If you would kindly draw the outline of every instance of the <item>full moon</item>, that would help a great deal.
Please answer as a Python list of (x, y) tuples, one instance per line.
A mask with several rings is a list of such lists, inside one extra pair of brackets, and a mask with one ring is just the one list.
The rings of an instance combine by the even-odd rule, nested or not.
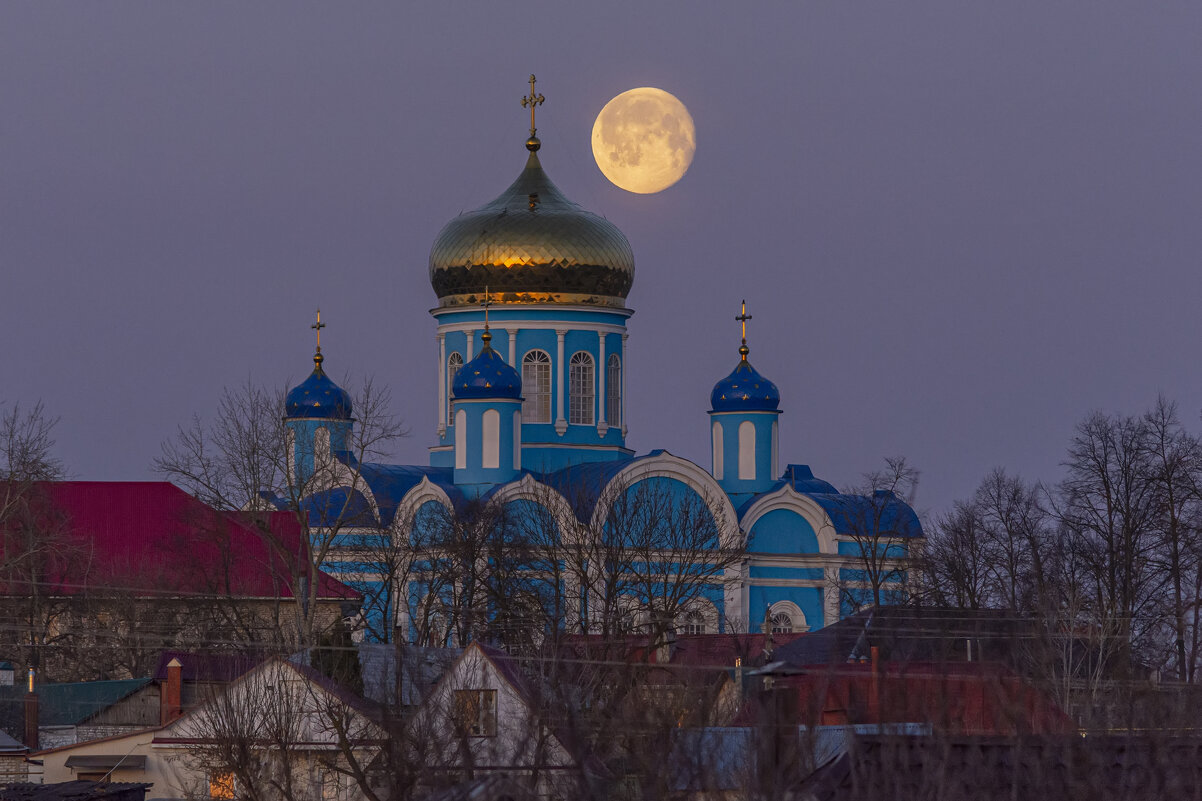
[(685, 105), (673, 95), (658, 88), (640, 87), (621, 93), (606, 104), (597, 117), (592, 130), (592, 149), (597, 164), (603, 174), (616, 186), (634, 193), (648, 194), (662, 191), (679, 181), (691, 164), (695, 150), (695, 130), (693, 121)]

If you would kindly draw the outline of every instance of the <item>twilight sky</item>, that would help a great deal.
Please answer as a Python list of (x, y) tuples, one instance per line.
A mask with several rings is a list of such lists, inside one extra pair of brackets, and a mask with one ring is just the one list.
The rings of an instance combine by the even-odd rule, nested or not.
[[(162, 442), (195, 413), (208, 414), (225, 385), (298, 383), (311, 368), (313, 309), (322, 307), (327, 372), (350, 383), (369, 374), (392, 388), (396, 410), (413, 429), (396, 458), (422, 464), (434, 439), (437, 359), (426, 258), (444, 222), (497, 196), (522, 169), (528, 116), (518, 104), (533, 71), (547, 100), (538, 113), (543, 166), (567, 196), (618, 224), (637, 255), (628, 356), (628, 443), (639, 452), (661, 447), (709, 466), (708, 390), (736, 364), (738, 300), (748, 299), (752, 362), (782, 390), (781, 461), (805, 463), (841, 487), (899, 453), (923, 470), (917, 506), (936, 512), (968, 493), (994, 465), (1053, 481), (1074, 424), (1092, 409), (1139, 413), (1165, 392), (1196, 431), (1202, 406), (1202, 269), (1202, 5), (1195, 2), (732, 2), (530, 3), (154, 3), (5, 3), (0, 10), (0, 295), (6, 366), (0, 402), (41, 400), (61, 419), (58, 451), (77, 479), (146, 479)], [(631, 195), (609, 184), (593, 162), (588, 141), (595, 114), (616, 93), (645, 84), (669, 90), (688, 106), (697, 125), (697, 156), (684, 180), (659, 195)]]

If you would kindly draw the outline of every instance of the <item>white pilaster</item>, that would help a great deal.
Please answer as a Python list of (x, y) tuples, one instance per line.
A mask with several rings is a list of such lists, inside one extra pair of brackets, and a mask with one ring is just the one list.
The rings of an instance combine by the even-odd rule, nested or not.
[(475, 330), (470, 330), (466, 332), (467, 336), (465, 363), (470, 362), (474, 357), (474, 344)]
[(824, 572), (824, 588), (823, 592), (824, 608), (824, 615), (823, 626), (828, 626), (838, 621), (840, 604), (839, 567), (825, 567)]
[(621, 361), (620, 382), (621, 389), (620, 394), (621, 426), (621, 433), (623, 438), (625, 438), (628, 430), (627, 421), (627, 415), (625, 411), (625, 406), (627, 398), (626, 388), (627, 364), (627, 350), (626, 343), (629, 335), (623, 332), (621, 340), (621, 348), (620, 357)]
[(604, 436), (609, 428), (606, 418), (607, 410), (606, 383), (607, 374), (606, 351), (606, 336), (604, 332), (599, 332), (599, 356), (597, 374), (597, 395), (599, 409), (597, 430), (599, 436)]
[(446, 413), (447, 409), (446, 396), (447, 388), (445, 335), (440, 332), (437, 336), (439, 365), (438, 366), (438, 394), (437, 434), (440, 439), (445, 433), (447, 424)]
[(565, 375), (566, 373), (564, 355), (566, 330), (557, 328), (557, 355), (556, 359), (557, 415), (555, 425), (556, 434), (563, 436), (567, 429), (567, 422), (565, 416), (565, 398), (567, 391)]
[(505, 328), (508, 345), (508, 365), (520, 371), (515, 361), (516, 357), (516, 337), (518, 329), (510, 328)]

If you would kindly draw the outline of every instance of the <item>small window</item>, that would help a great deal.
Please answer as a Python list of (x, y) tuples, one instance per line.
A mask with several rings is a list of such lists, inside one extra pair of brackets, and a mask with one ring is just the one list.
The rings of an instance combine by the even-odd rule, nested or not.
[(706, 625), (705, 616), (700, 610), (694, 610), (686, 613), (683, 623), (683, 630), (685, 634), (692, 635), (706, 634)]
[(234, 775), (229, 772), (217, 772), (209, 775), (209, 796), (213, 799), (219, 799), (226, 801), (234, 799), (236, 794), (236, 784)]
[(794, 622), (789, 614), (785, 612), (777, 612), (770, 617), (770, 629), (773, 634), (789, 634), (794, 632)]
[(595, 380), (593, 357), (585, 352), (578, 352), (571, 357), (569, 377), (570, 387), (570, 409), (569, 422), (573, 424), (590, 425), (594, 423)]
[(452, 352), (447, 360), (446, 388), (447, 410), (447, 417), (448, 421), (452, 421), (454, 416), (453, 389), (453, 385), (454, 379), (458, 372), (464, 365), (464, 361), (462, 355), (458, 352)]
[(606, 415), (608, 424), (614, 426), (621, 426), (621, 362), (617, 354), (611, 354), (608, 359), (607, 374), (606, 379), (607, 383), (606, 390), (607, 398)]
[(461, 733), (473, 737), (488, 737), (496, 735), (496, 690), (472, 689), (472, 690), (454, 690), (454, 720)]
[(522, 409), (525, 422), (536, 423), (551, 423), (551, 359), (546, 352), (539, 350), (531, 350), (524, 356), (522, 364), (522, 387), (524, 399)]

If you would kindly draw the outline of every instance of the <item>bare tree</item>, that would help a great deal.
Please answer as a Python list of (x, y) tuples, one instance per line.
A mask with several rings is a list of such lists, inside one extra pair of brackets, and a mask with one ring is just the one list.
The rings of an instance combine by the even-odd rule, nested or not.
[[(390, 414), (388, 392), (376, 388), (370, 380), (363, 383), (353, 402), (357, 416), (346, 452), (319, 454), (311, 475), (298, 476), (293, 459), (291, 433), (283, 417), (283, 393), (269, 391), (250, 383), (225, 392), (210, 423), (198, 416), (172, 440), (164, 443), (162, 455), (155, 460), (155, 469), (217, 510), (239, 511), (284, 564), (290, 565), (289, 587), (292, 607), (288, 617), (295, 621), (291, 642), (314, 643), (321, 624), (318, 605), (319, 573), (342, 534), (388, 536), (388, 530), (363, 500), (363, 464), (386, 455), (391, 445), (406, 433), (404, 427)], [(281, 510), (289, 514), (300, 537), (288, 537), (272, 514)]]
[(919, 471), (908, 463), (904, 457), (889, 457), (882, 469), (866, 473), (861, 484), (846, 490), (839, 496), (837, 513), (841, 518), (841, 531), (855, 546), (849, 565), (839, 571), (838, 584), (841, 606), (855, 610), (865, 607), (905, 602), (910, 592), (909, 572), (916, 563), (910, 550), (916, 543), (906, 539), (915, 535), (907, 511), (913, 502), (919, 479)]

